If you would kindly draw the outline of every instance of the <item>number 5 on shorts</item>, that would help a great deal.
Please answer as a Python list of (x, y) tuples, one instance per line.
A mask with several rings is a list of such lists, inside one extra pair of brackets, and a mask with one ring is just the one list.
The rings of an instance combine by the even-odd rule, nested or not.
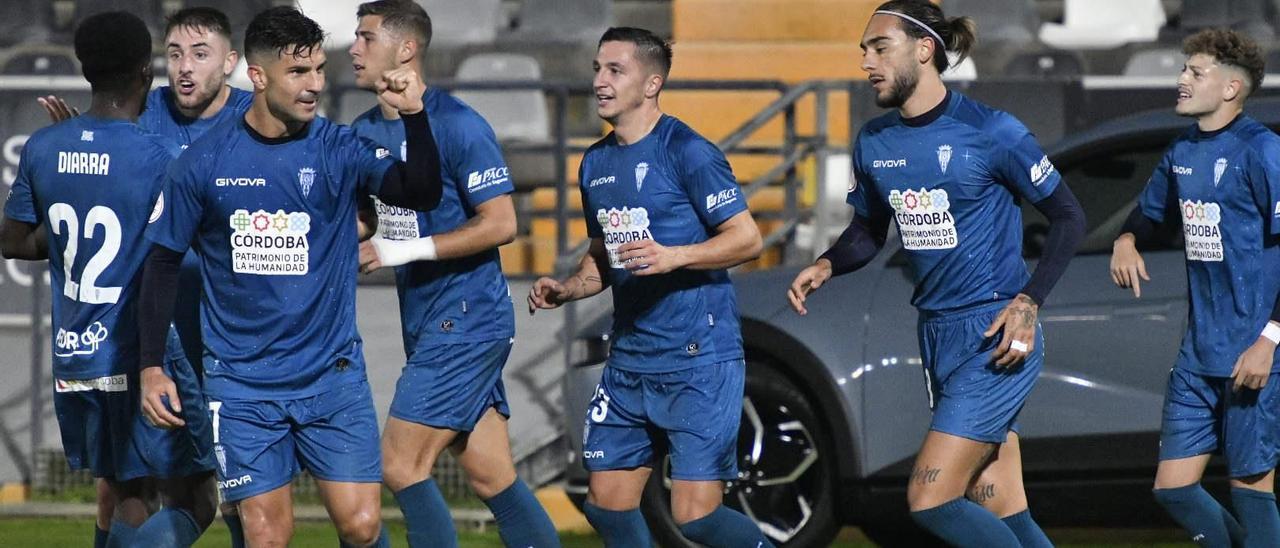
[(593, 399), (590, 406), (591, 410), (590, 417), (593, 422), (603, 422), (607, 416), (609, 403), (610, 399), (604, 390), (602, 386), (598, 385), (596, 390), (596, 394)]

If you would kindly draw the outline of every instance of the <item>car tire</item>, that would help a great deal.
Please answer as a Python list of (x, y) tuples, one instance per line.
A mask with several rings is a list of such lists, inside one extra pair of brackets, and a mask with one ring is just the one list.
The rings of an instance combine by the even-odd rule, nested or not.
[[(724, 501), (726, 505), (753, 518), (776, 546), (799, 547), (827, 547), (840, 529), (836, 517), (833, 488), (836, 484), (835, 454), (828, 430), (810, 404), (809, 398), (786, 377), (765, 362), (748, 361), (744, 393), (744, 405), (738, 445), (739, 481), (733, 482), (727, 490)], [(647, 483), (641, 507), (655, 540), (664, 548), (681, 548), (698, 546), (683, 537), (670, 512), (669, 460), (664, 458)], [(763, 427), (759, 436), (754, 435), (758, 424)]]

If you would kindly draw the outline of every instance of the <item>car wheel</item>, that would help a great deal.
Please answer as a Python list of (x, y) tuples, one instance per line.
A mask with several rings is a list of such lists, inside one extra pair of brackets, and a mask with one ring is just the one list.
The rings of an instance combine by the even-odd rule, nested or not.
[[(834, 506), (835, 456), (826, 427), (819, 419), (803, 393), (791, 382), (766, 364), (752, 361), (748, 363), (738, 444), (738, 478), (727, 486), (724, 504), (751, 517), (775, 545), (794, 547), (827, 547), (839, 529)], [(664, 458), (661, 466), (654, 470), (645, 490), (642, 508), (656, 541), (668, 548), (696, 546), (681, 535), (670, 511), (670, 458)]]

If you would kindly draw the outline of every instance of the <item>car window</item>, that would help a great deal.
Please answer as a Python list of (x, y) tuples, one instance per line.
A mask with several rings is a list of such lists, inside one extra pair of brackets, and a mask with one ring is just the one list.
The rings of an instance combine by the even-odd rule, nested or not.
[[(1094, 154), (1065, 166), (1060, 166), (1062, 176), (1080, 202), (1085, 212), (1087, 223), (1086, 236), (1078, 250), (1079, 254), (1110, 253), (1115, 238), (1164, 152), (1164, 146), (1149, 145), (1122, 149), (1100, 150)], [(1024, 257), (1039, 258), (1048, 230), (1047, 220), (1033, 205), (1024, 201), (1022, 205), (1024, 224)], [(1165, 242), (1162, 246), (1180, 247), (1180, 242)]]

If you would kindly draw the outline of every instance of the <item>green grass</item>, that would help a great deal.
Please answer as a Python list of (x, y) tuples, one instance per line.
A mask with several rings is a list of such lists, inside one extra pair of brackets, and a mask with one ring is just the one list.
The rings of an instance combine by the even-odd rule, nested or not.
[[(28, 547), (51, 548), (88, 546), (92, 543), (93, 525), (92, 519), (20, 518), (16, 519), (0, 519), (0, 547)], [(1062, 548), (1105, 547), (1109, 548), (1150, 547), (1175, 548), (1192, 547), (1179, 532), (1164, 530), (1135, 530), (1062, 529), (1049, 531), (1050, 536)], [(329, 523), (308, 521), (296, 523), (292, 547), (331, 547), (336, 545), (336, 533)], [(460, 548), (501, 548), (502, 544), (495, 529), (484, 532), (461, 532)], [(202, 537), (196, 546), (200, 548), (229, 547), (229, 536), (225, 527), (219, 519)], [(868, 548), (874, 546), (854, 528), (846, 528), (832, 546), (838, 548)], [(597, 536), (589, 534), (564, 534), (561, 539), (565, 548), (595, 548), (602, 545)], [(400, 521), (387, 522), (393, 546), (406, 546), (404, 526)]]

